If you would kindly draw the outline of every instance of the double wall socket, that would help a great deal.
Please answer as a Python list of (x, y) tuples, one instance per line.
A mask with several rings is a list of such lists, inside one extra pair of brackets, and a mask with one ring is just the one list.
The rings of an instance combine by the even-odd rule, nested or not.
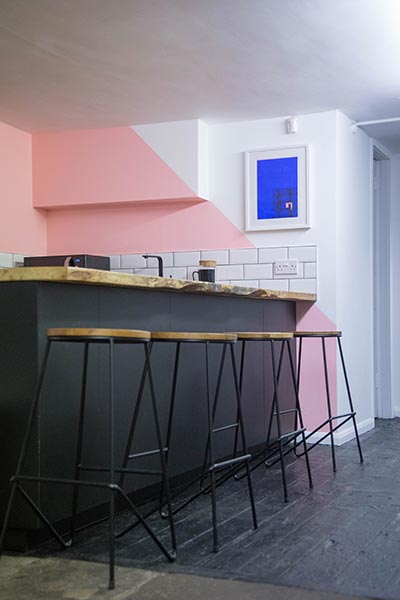
[(297, 258), (292, 260), (283, 260), (275, 261), (274, 266), (274, 276), (280, 276), (284, 275), (289, 276), (298, 275), (298, 262)]

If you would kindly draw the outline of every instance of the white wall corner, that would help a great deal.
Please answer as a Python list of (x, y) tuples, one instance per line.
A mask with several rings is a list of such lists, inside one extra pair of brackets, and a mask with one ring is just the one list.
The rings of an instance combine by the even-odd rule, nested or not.
[(176, 174), (181, 179), (193, 190), (194, 195), (208, 199), (208, 127), (206, 123), (197, 119), (181, 121), (158, 123), (132, 126), (132, 128), (152, 149)]
[(198, 131), (198, 145), (197, 143), (198, 151), (198, 196), (205, 199), (209, 199), (209, 126), (203, 121), (197, 119)]

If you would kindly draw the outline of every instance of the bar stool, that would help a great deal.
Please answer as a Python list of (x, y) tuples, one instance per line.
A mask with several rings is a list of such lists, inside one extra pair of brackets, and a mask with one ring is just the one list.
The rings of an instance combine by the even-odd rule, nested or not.
[[(298, 390), (299, 392), (300, 380), (303, 339), (317, 338), (321, 339), (322, 355), (324, 372), (328, 418), (315, 428), (314, 430), (307, 434), (306, 439), (313, 435), (326, 425), (329, 424), (329, 431), (318, 440), (309, 446), (309, 450), (311, 450), (329, 436), (330, 437), (333, 472), (336, 472), (336, 460), (333, 433), (339, 429), (352, 419), (359, 454), (360, 462), (363, 463), (363, 456), (355, 417), (356, 413), (354, 409), (343, 353), (341, 341), (342, 331), (298, 331), (293, 334), (299, 341), (298, 364), (297, 373), (298, 375), (297, 380)], [(340, 415), (332, 415), (332, 410), (327, 363), (325, 339), (331, 338), (337, 341), (347, 393), (350, 411)], [(332, 422), (340, 419), (344, 420), (334, 426)]]
[[(169, 561), (173, 561), (175, 557), (176, 545), (172, 510), (168, 510), (172, 551), (168, 551), (126, 492), (115, 482), (116, 474), (122, 471), (116, 464), (115, 449), (116, 433), (115, 429), (114, 392), (114, 345), (141, 345), (144, 350), (144, 365), (143, 370), (147, 375), (149, 380), (152, 409), (157, 439), (158, 448), (148, 453), (158, 454), (160, 461), (160, 471), (141, 469), (124, 469), (125, 472), (155, 475), (161, 475), (167, 506), (171, 509), (171, 504), (165, 458), (151, 369), (149, 348), (150, 340), (150, 333), (146, 331), (122, 329), (56, 328), (47, 330), (47, 344), (37, 387), (31, 407), (23, 443), (15, 475), (11, 479), (11, 491), (0, 539), (0, 553), (1, 553), (12, 507), (17, 490), (19, 491), (39, 518), (50, 531), (63, 548), (69, 547), (73, 542), (77, 512), (78, 492), (80, 486), (91, 488), (102, 488), (110, 491), (109, 508), (109, 589), (114, 589), (115, 585), (114, 567), (115, 563), (115, 503), (117, 494), (123, 498), (130, 508), (136, 519), (144, 528)], [(78, 343), (84, 345), (78, 430), (73, 477), (48, 477), (24, 475), (23, 470), (29, 442), (44, 380), (51, 348), (54, 343)], [(81, 465), (85, 414), (89, 345), (106, 344), (109, 349), (109, 413), (108, 417), (109, 435), (109, 456), (107, 465)], [(67, 540), (59, 533), (38, 505), (25, 490), (23, 486), (23, 482), (49, 483), (73, 486), (72, 512), (69, 536)], [(81, 478), (81, 471), (104, 472), (108, 474), (106, 481), (94, 481)], [(144, 453), (130, 456), (130, 458), (140, 458)]]
[[(250, 470), (253, 470), (262, 464), (269, 467), (279, 461), (281, 466), (283, 488), (284, 492), (284, 501), (288, 502), (288, 495), (285, 462), (284, 457), (295, 449), (299, 444), (303, 445), (310, 490), (313, 486), (306, 442), (305, 431), (299, 399), (293, 358), (290, 343), (293, 338), (293, 334), (289, 332), (237, 332), (238, 341), (242, 342), (240, 365), (240, 391), (242, 395), (246, 347), (247, 343), (267, 343), (271, 351), (271, 362), (273, 382), (273, 397), (267, 434), (264, 448), (254, 455), (253, 460), (260, 456), (264, 457), (252, 465)], [(279, 391), (279, 384), (285, 348), (289, 359), (292, 383), (295, 396), (295, 408), (280, 410)], [(294, 431), (283, 432), (281, 418), (283, 414), (294, 414)], [(276, 418), (277, 430), (278, 437), (275, 441), (278, 449), (272, 450), (270, 446), (273, 418)], [(276, 363), (275, 345), (280, 342), (280, 349), (278, 369)], [(237, 446), (237, 437), (235, 443), (235, 453)], [(301, 442), (296, 440), (301, 435)], [(280, 454), (277, 458), (273, 459), (276, 454)], [(301, 427), (296, 426), (298, 420)], [(235, 477), (239, 480), (243, 475)]]
[[(189, 485), (200, 482), (200, 490), (173, 508), (174, 514), (181, 510), (202, 494), (211, 491), (212, 509), (213, 545), (214, 552), (218, 552), (217, 506), (216, 491), (217, 485), (227, 480), (226, 473), (217, 480), (216, 473), (228, 469), (235, 470), (240, 463), (244, 464), (247, 477), (248, 489), (254, 529), (258, 527), (249, 464), (251, 456), (248, 452), (243, 420), (239, 388), (239, 382), (233, 348), (237, 341), (237, 336), (233, 334), (215, 333), (181, 332), (152, 332), (151, 337), (153, 345), (163, 343), (172, 343), (176, 344), (170, 408), (166, 440), (166, 455), (167, 461), (170, 454), (171, 436), (173, 428), (174, 415), (181, 349), (182, 344), (187, 345), (195, 344), (203, 346), (205, 351), (205, 375), (206, 389), (205, 400), (207, 408), (207, 428), (208, 432), (206, 446), (207, 459), (200, 476), (191, 481)], [(236, 403), (237, 421), (220, 427), (214, 425), (221, 388), (222, 374), (223, 376), (226, 355), (228, 348), (230, 353)], [(217, 460), (215, 449), (215, 435), (231, 429), (240, 432), (242, 444), (242, 455)], [(211, 365), (210, 350), (213, 345), (222, 345), (222, 350), (213, 403), (210, 384), (210, 377)], [(206, 476), (210, 476), (210, 485), (205, 487), (204, 480)]]

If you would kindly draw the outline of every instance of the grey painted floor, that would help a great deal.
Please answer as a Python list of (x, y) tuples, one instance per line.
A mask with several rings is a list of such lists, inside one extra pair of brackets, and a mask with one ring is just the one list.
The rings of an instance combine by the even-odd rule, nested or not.
[[(176, 516), (179, 551), (177, 563), (168, 564), (141, 529), (137, 528), (118, 541), (117, 562), (120, 566), (116, 593), (103, 592), (107, 579), (107, 565), (107, 559), (107, 523), (90, 528), (78, 535), (75, 545), (67, 551), (61, 551), (53, 542), (36, 551), (29, 557), (7, 558), (18, 568), (19, 561), (28, 561), (21, 567), (26, 587), (17, 595), (8, 595), (22, 577), (9, 576), (10, 591), (1, 577), (0, 598), (95, 598), (99, 597), (122, 598), (250, 598), (255, 600), (259, 598), (334, 598), (323, 591), (377, 598), (400, 599), (400, 464), (398, 457), (400, 434), (400, 420), (378, 421), (376, 429), (362, 436), (365, 463), (360, 465), (355, 445), (351, 442), (337, 449), (338, 474), (332, 475), (329, 448), (320, 446), (311, 453), (315, 490), (308, 490), (303, 459), (294, 460), (288, 470), (290, 485), (290, 501), (286, 505), (283, 501), (279, 467), (267, 470), (262, 467), (254, 472), (254, 484), (260, 527), (256, 532), (251, 530), (251, 520), (246, 488), (243, 482), (230, 481), (218, 490), (220, 553), (212, 553), (210, 498), (204, 495)], [(153, 517), (154, 525), (167, 544), (168, 539), (166, 523)], [(51, 586), (60, 586), (64, 579), (68, 595), (58, 595)], [(48, 595), (43, 596), (40, 592), (42, 581), (49, 581)], [(130, 517), (126, 513), (117, 518), (121, 527)], [(141, 588), (132, 590), (137, 581)], [(271, 586), (291, 586), (277, 589)], [(301, 591), (294, 588), (317, 591)]]
[(112, 600), (175, 600), (179, 598), (186, 600), (341, 600), (350, 600), (354, 597), (325, 592), (303, 590), (266, 584), (201, 577), (193, 575), (160, 573), (156, 571), (118, 567), (116, 572), (118, 583), (116, 590), (111, 592), (106, 588), (103, 565), (91, 562), (49, 558), (3, 557), (1, 563), (0, 596), (1, 600), (32, 600), (36, 599), (57, 600), (89, 600), (102, 598)]

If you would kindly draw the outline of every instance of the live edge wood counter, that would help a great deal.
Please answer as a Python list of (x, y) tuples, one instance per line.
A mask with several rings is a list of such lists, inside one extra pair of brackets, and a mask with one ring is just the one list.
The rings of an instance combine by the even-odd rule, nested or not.
[[(68, 267), (0, 269), (0, 521), (3, 516), (9, 490), (9, 478), (14, 472), (45, 346), (47, 329), (57, 327), (82, 327), (127, 328), (154, 331), (289, 331), (296, 328), (296, 302), (313, 303), (317, 298), (313, 295), (133, 275)], [(56, 346), (50, 362), (26, 466), (25, 472), (51, 476), (73, 474), (83, 349), (74, 344)], [(206, 435), (206, 408), (204, 402), (204, 347), (183, 347), (170, 457), (172, 476), (181, 476), (202, 464)], [(84, 464), (99, 464), (108, 453), (107, 358), (104, 348), (97, 348), (89, 356), (88, 401), (85, 429)], [(255, 446), (265, 439), (272, 388), (270, 377), (263, 377), (264, 351), (258, 344), (249, 344), (243, 393), (244, 412), (250, 446)], [(115, 387), (118, 430), (116, 456), (122, 456), (143, 361), (142, 350), (123, 346), (115, 350)], [(163, 427), (166, 423), (171, 387), (174, 347), (172, 343), (154, 346), (152, 357), (156, 389)], [(63, 521), (70, 515), (72, 492), (64, 486), (34, 485), (29, 489), (32, 496), (53, 521)], [(44, 534), (41, 525), (21, 498), (12, 518), (8, 547), (21, 550)], [(80, 507), (82, 522), (88, 522), (100, 514), (105, 498), (103, 492), (82, 489)], [(155, 438), (148, 409), (144, 410), (138, 424), (140, 433), (135, 452), (153, 448)], [(227, 376), (222, 385), (221, 411), (235, 418), (231, 400), (234, 393), (231, 378)], [(146, 477), (134, 482), (127, 480), (128, 490), (146, 495), (156, 480)], [(232, 434), (223, 432), (218, 450), (222, 456), (232, 445)], [(218, 346), (212, 358), (213, 376), (215, 382), (221, 350)], [(282, 396), (289, 407), (293, 402), (293, 396), (283, 380)]]

